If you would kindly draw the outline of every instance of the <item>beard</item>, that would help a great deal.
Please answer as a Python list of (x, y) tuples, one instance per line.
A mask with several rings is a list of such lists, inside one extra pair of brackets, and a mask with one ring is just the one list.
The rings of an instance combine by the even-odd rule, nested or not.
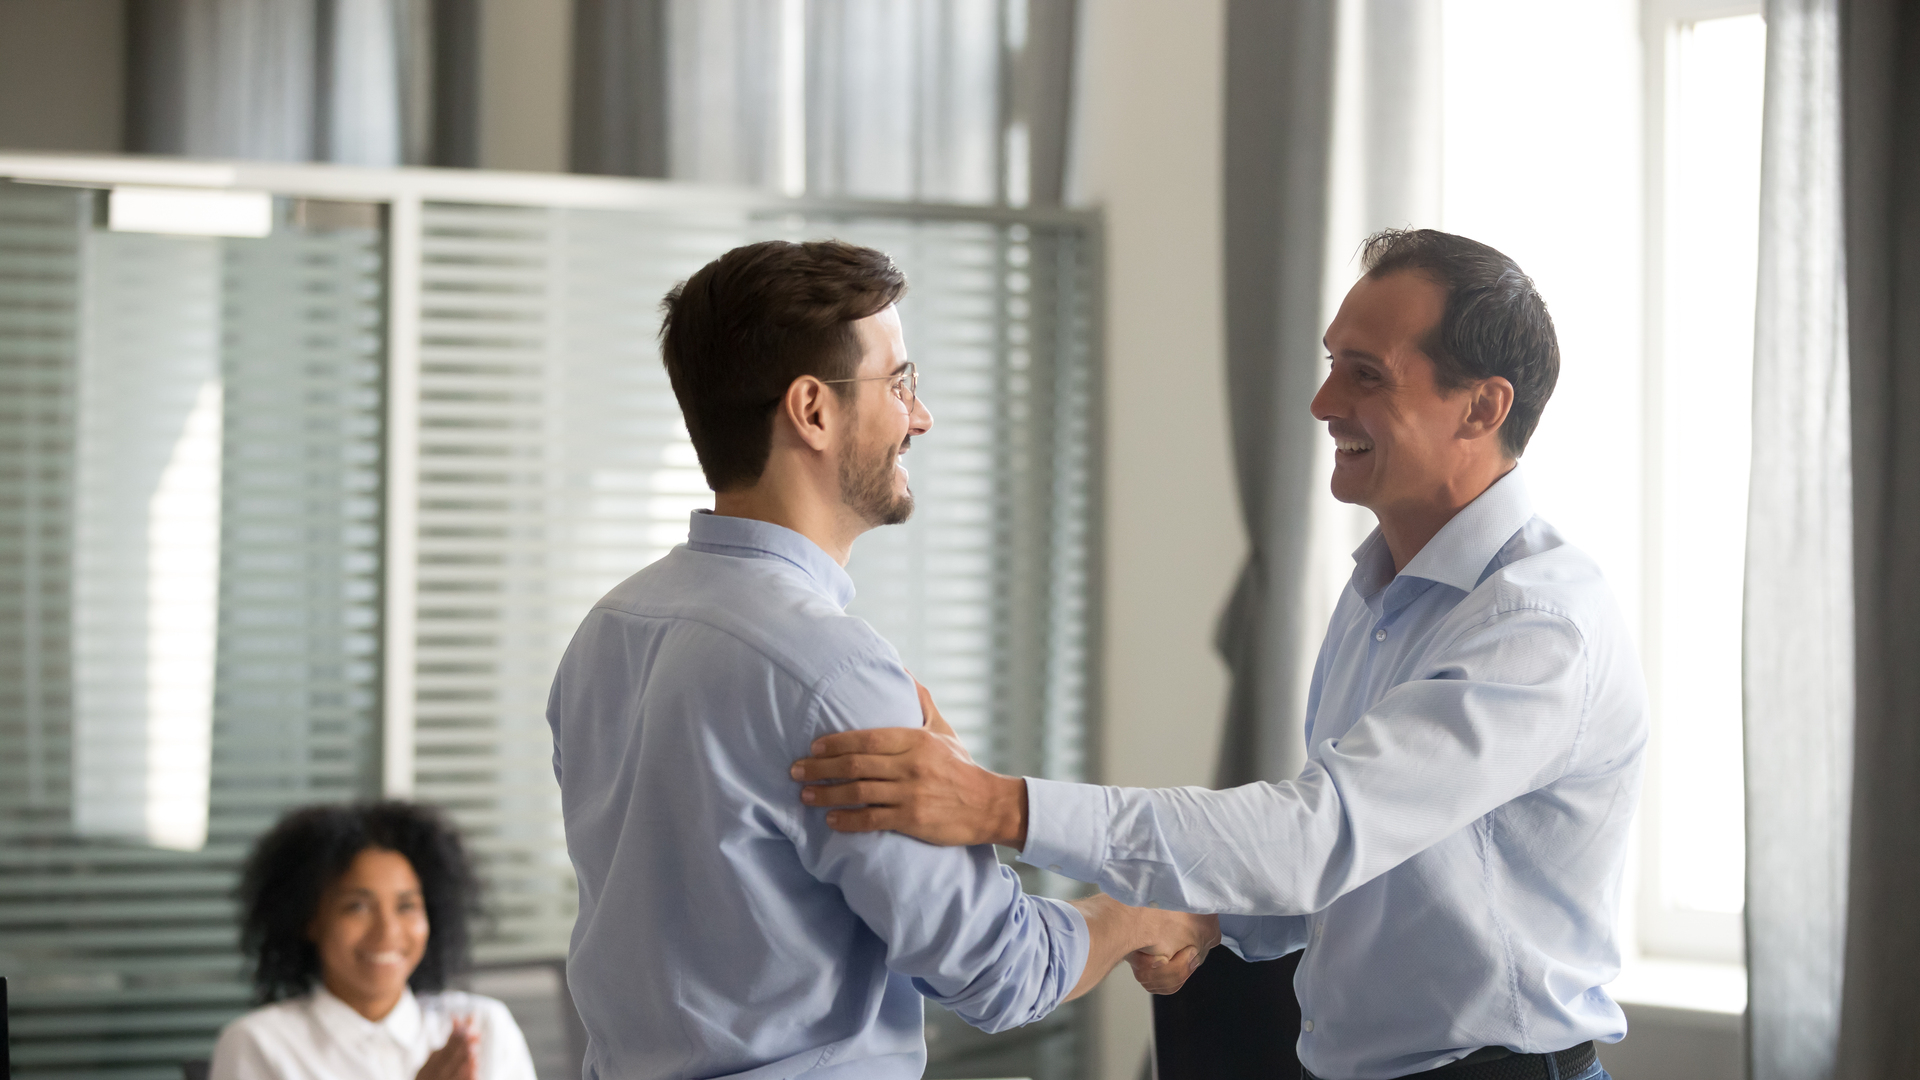
[(901, 496), (894, 493), (895, 466), (899, 454), (910, 446), (910, 436), (897, 445), (890, 444), (870, 450), (864, 447), (841, 459), (839, 470), (839, 483), (842, 502), (871, 526), (896, 525), (908, 521), (914, 509), (914, 499), (910, 490)]

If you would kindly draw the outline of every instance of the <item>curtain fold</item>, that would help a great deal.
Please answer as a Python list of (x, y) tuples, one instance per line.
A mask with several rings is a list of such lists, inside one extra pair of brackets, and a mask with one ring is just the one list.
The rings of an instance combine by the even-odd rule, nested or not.
[(276, 161), (325, 161), (374, 166), (397, 166), (409, 141), (406, 66), (417, 19), (410, 0), (144, 0), (128, 5), (127, 147), (134, 152)]
[(1920, 919), (1915, 914), (1920, 888), (1920, 638), (1920, 580), (1912, 556), (1920, 547), (1920, 337), (1920, 10), (1897, 0), (1846, 0), (1841, 9), (1845, 119), (1847, 287), (1852, 390), (1854, 626), (1857, 644), (1851, 845), (1845, 964), (1837, 1075), (1860, 1080), (1911, 1076), (1920, 1058)]
[(1228, 406), (1238, 491), (1251, 550), (1218, 626), (1216, 646), (1231, 671), (1232, 683), (1216, 777), (1220, 787), (1293, 777), (1305, 759), (1299, 712), (1315, 632), (1298, 614), (1307, 605), (1305, 573), (1311, 538), (1305, 506), (1313, 482), (1318, 429), (1308, 410), (1320, 375), (1324, 268), (1334, 116), (1333, 106), (1337, 23), (1335, 6), (1305, 0), (1230, 0), (1228, 6), (1223, 195)]
[(572, 172), (652, 177), (669, 176), (668, 145), (667, 21), (665, 0), (575, 0), (570, 143)]
[(576, 0), (571, 165), (575, 171), (739, 184), (812, 195), (976, 204), (1059, 205), (1064, 187), (1075, 45), (1076, 0)]
[(1746, 565), (1744, 669), (1747, 830), (1748, 1048), (1751, 1080), (1810, 1080), (1832, 1076), (1839, 1029), (1848, 885), (1848, 816), (1853, 764), (1854, 622), (1852, 556), (1852, 470), (1846, 274), (1841, 210), (1839, 0), (1773, 0), (1769, 4), (1753, 404), (1753, 444)]

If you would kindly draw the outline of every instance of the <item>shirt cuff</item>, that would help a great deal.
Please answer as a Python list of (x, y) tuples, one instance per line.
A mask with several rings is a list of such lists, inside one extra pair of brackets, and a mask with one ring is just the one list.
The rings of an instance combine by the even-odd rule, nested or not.
[(1028, 816), (1026, 842), (1019, 857), (1024, 862), (1081, 882), (1098, 884), (1106, 863), (1111, 814), (1107, 788), (1095, 785), (1063, 782), (1027, 777), (1025, 781), (1027, 788)]

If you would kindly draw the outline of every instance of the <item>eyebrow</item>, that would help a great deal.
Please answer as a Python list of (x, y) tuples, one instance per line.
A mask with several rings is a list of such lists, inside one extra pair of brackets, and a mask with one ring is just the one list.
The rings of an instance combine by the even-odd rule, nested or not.
[(1382, 357), (1360, 349), (1350, 348), (1343, 350), (1335, 350), (1323, 339), (1322, 344), (1330, 354), (1337, 352), (1341, 355), (1351, 358), (1368, 361), (1383, 366), (1387, 366), (1387, 361)]

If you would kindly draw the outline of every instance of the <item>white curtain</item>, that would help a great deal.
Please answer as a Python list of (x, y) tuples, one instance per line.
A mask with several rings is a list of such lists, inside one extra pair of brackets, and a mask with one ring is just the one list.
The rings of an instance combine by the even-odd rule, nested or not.
[(807, 32), (807, 190), (814, 194), (975, 203), (997, 202), (1002, 128), (1000, 110), (1001, 14), (998, 0), (924, 0), (918, 4), (891, 0), (815, 0), (809, 6)]
[(1746, 589), (1745, 666), (1750, 1060), (1752, 1080), (1815, 1080), (1833, 1075), (1839, 1022), (1846, 923), (1854, 697), (1851, 445), (1846, 291), (1841, 190), (1839, 0), (1770, 0), (1766, 10), (1768, 30)]
[(795, 194), (935, 202), (1056, 205), (1060, 202), (1073, 51), (1073, 0), (576, 0), (573, 163), (577, 170), (754, 186)]

